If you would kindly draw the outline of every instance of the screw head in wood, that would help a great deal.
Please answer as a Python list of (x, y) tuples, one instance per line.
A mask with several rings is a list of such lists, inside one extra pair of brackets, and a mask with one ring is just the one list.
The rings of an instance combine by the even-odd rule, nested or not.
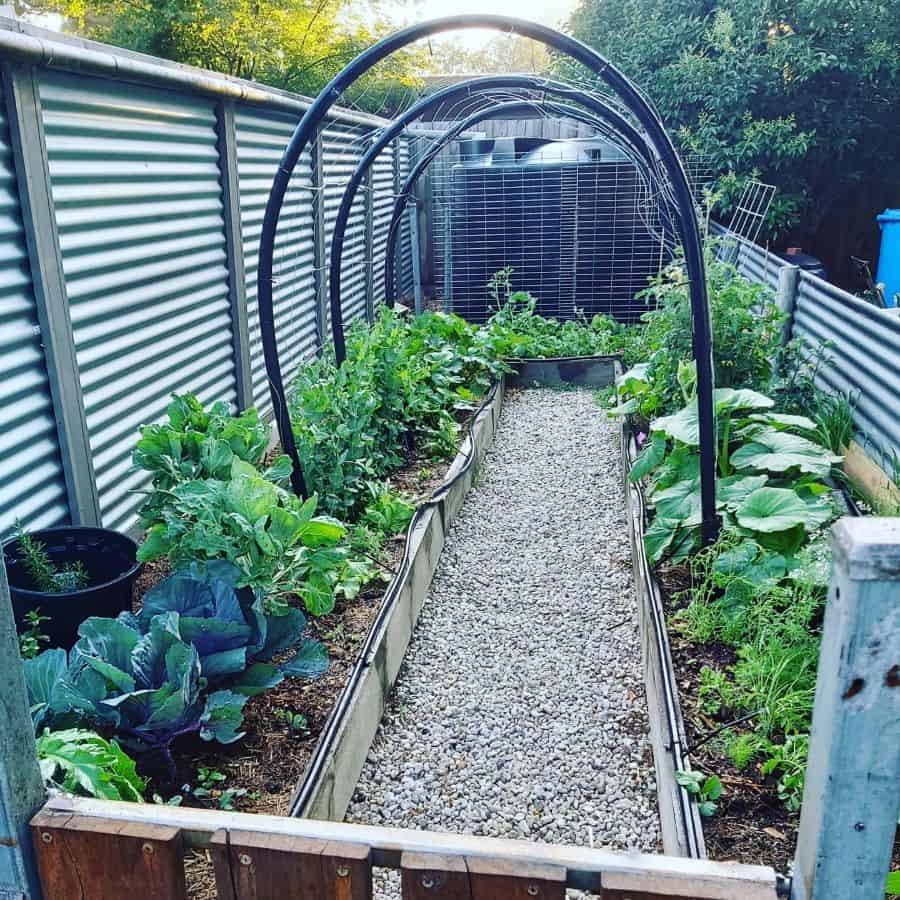
[(41, 839), (43, 843), (49, 844), (53, 842), (53, 835), (47, 831), (41, 833)]
[(349, 876), (349, 867), (345, 865), (338, 865), (336, 869), (337, 876), (344, 878)]
[(422, 876), (421, 882), (422, 886), (426, 889), (432, 889), (435, 885), (435, 878), (427, 874)]
[(252, 861), (251, 857), (247, 854), (241, 854), (239, 857), (240, 865), (247, 866), (251, 865)]
[(143, 852), (147, 855), (152, 855), (155, 851), (153, 845), (146, 841), (142, 846)]
[(539, 887), (535, 884), (528, 884), (527, 890), (528, 896), (537, 896), (539, 893)]

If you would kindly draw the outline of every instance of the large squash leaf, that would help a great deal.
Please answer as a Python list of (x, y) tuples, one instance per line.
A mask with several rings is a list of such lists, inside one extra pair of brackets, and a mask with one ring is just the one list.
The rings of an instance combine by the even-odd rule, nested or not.
[[(696, 399), (673, 415), (662, 417), (653, 422), (651, 430), (663, 433), (692, 447), (699, 447), (699, 417)], [(750, 389), (721, 388), (714, 391), (714, 402), (716, 415), (720, 416), (742, 410), (768, 409), (774, 402), (771, 398)]]
[(731, 456), (731, 464), (736, 470), (754, 469), (773, 472), (784, 472), (796, 468), (802, 472), (812, 474), (823, 478), (828, 476), (832, 466), (841, 462), (843, 457), (835, 455), (825, 448), (806, 438), (773, 428), (765, 428), (753, 435), (752, 440), (737, 449)]
[(768, 533), (786, 531), (797, 526), (805, 526), (810, 516), (805, 502), (791, 489), (765, 486), (758, 489), (748, 496), (736, 509), (738, 525), (755, 532)]

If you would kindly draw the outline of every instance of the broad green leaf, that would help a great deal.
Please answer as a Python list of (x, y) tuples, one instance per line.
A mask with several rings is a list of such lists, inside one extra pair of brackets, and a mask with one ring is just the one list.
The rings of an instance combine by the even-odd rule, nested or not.
[(651, 425), (651, 431), (662, 433), (691, 447), (699, 447), (699, 419), (696, 401), (693, 402), (672, 415), (661, 417), (653, 421)]
[(656, 510), (656, 515), (666, 520), (677, 521), (681, 524), (689, 526), (700, 524), (702, 519), (701, 502), (701, 483), (699, 477), (678, 481), (666, 488), (653, 493), (653, 504)]
[(275, 458), (270, 466), (262, 473), (267, 480), (277, 483), (284, 483), (291, 477), (293, 466), (289, 456), (282, 454)]
[(300, 540), (305, 546), (313, 548), (325, 546), (331, 546), (339, 542), (346, 534), (346, 527), (338, 520), (328, 517), (320, 516), (310, 520), (303, 525), (300, 534)]
[(212, 693), (207, 697), (205, 709), (200, 719), (200, 737), (206, 741), (215, 740), (223, 744), (233, 743), (241, 738), (244, 733), (239, 730), (243, 721), (243, 707), (247, 700), (247, 696), (224, 690)]
[(733, 547), (720, 553), (716, 558), (713, 564), (713, 573), (727, 577), (742, 575), (756, 559), (760, 549), (759, 545), (751, 540), (745, 540)]
[(732, 622), (743, 614), (756, 596), (758, 592), (757, 585), (743, 577), (733, 578), (729, 582), (719, 603), (727, 619)]
[(714, 390), (714, 402), (717, 415), (737, 410), (768, 409), (774, 405), (774, 401), (765, 395), (747, 388), (722, 388)]
[(608, 415), (611, 417), (623, 416), (632, 414), (638, 411), (640, 407), (639, 401), (635, 398), (631, 398), (608, 410)]
[(794, 428), (805, 431), (812, 432), (817, 432), (817, 426), (815, 422), (806, 416), (772, 412), (767, 412), (760, 414), (754, 414), (749, 417), (751, 421), (758, 422), (770, 425), (779, 430)]
[(833, 454), (823, 447), (803, 437), (771, 428), (767, 428), (753, 435), (752, 441), (738, 448), (731, 456), (731, 464), (736, 469), (756, 469), (774, 472), (784, 472), (793, 468), (822, 478), (829, 476), (832, 465), (842, 462), (842, 457)]
[(137, 773), (135, 764), (114, 741), (110, 742), (93, 732), (79, 729), (69, 729), (55, 732), (46, 731), (36, 739), (37, 751), (42, 775), (47, 782), (71, 793), (76, 793), (108, 800), (142, 802), (146, 783)]
[(628, 475), (630, 482), (637, 482), (654, 469), (661, 463), (665, 455), (667, 445), (665, 440), (658, 436), (655, 438), (651, 438), (642, 449)]
[(147, 533), (137, 552), (137, 561), (142, 562), (149, 562), (164, 556), (168, 551), (171, 545), (168, 535), (168, 528), (163, 524), (159, 523), (152, 526)]
[(233, 692), (249, 697), (256, 696), (280, 683), (284, 677), (279, 667), (268, 663), (255, 663), (248, 668), (229, 686)]
[(645, 551), (647, 556), (648, 562), (652, 565), (656, 564), (662, 557), (667, 549), (671, 544), (681, 524), (678, 520), (666, 520), (657, 514), (645, 531), (644, 538)]
[(742, 527), (757, 532), (767, 533), (787, 531), (797, 526), (805, 526), (809, 516), (806, 504), (793, 490), (773, 487), (761, 487), (748, 496), (736, 509), (737, 521)]
[[(699, 447), (699, 416), (696, 398), (673, 415), (662, 417), (654, 421), (651, 427), (653, 431), (659, 431), (692, 447)], [(749, 389), (722, 388), (714, 391), (714, 403), (717, 416), (741, 409), (764, 409), (773, 405), (774, 401), (764, 395)]]
[(304, 521), (298, 513), (279, 507), (274, 507), (270, 513), (270, 522), (268, 530), (269, 537), (276, 542), (283, 552), (293, 546), (302, 533), (304, 526)]
[(716, 487), (717, 500), (720, 505), (732, 508), (736, 508), (748, 496), (759, 488), (765, 485), (768, 479), (766, 475), (742, 475), (738, 474), (717, 480)]
[(714, 801), (720, 799), (723, 793), (723, 789), (721, 781), (717, 775), (710, 775), (704, 782), (701, 790), (705, 796)]
[(277, 502), (277, 495), (275, 486), (271, 483), (266, 481), (254, 472), (253, 476), (242, 474), (233, 476), (226, 489), (226, 497), (228, 505), (231, 509), (244, 517), (249, 523), (254, 523), (262, 517), (268, 515)]
[(618, 389), (627, 393), (634, 393), (643, 387), (647, 387), (649, 383), (647, 375), (650, 363), (640, 363), (625, 372), (616, 379), (616, 385)]
[(211, 438), (206, 438), (201, 445), (201, 464), (205, 473), (209, 477), (220, 479), (225, 479), (229, 477), (234, 454), (226, 441)]
[(280, 668), (284, 675), (291, 677), (302, 677), (312, 679), (319, 677), (327, 670), (329, 661), (326, 649), (321, 642), (311, 639), (306, 639), (302, 644), (295, 655), (285, 662), (281, 664)]

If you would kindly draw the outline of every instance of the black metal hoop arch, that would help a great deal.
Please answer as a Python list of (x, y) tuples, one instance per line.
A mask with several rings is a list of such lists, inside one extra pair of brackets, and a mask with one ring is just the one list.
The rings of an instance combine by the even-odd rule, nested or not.
[[(335, 219), (332, 234), (329, 274), (329, 294), (334, 348), (338, 365), (342, 364), (345, 354), (345, 348), (341, 299), (341, 258), (346, 230), (352, 210), (353, 202), (367, 172), (384, 149), (412, 123), (428, 112), (458, 98), (476, 95), (484, 90), (501, 88), (514, 89), (543, 90), (548, 83), (546, 79), (532, 75), (498, 75), (478, 77), (449, 86), (431, 95), (419, 99), (382, 130), (361, 156), (356, 168), (348, 180)], [(580, 92), (565, 85), (558, 85), (558, 93), (568, 96)]]
[(298, 160), (324, 117), (344, 91), (381, 60), (415, 41), (449, 30), (486, 28), (534, 39), (567, 55), (603, 79), (645, 129), (650, 143), (660, 159), (673, 190), (679, 213), (679, 229), (690, 287), (694, 354), (697, 370), (697, 393), (700, 454), (702, 537), (705, 543), (714, 540), (718, 531), (715, 495), (716, 438), (713, 395), (714, 383), (711, 328), (701, 238), (688, 179), (676, 151), (657, 114), (635, 85), (603, 56), (581, 42), (548, 27), (511, 17), (487, 15), (449, 17), (415, 25), (392, 34), (353, 59), (321, 92), (302, 117), (284, 153), (274, 179), (266, 207), (261, 234), (258, 268), (258, 298), (261, 334), (272, 399), (283, 450), (291, 457), (294, 467), (291, 484), (299, 495), (307, 493), (287, 408), (274, 323), (273, 284), (274, 239), (286, 191)]
[(590, 114), (576, 107), (534, 99), (499, 103), (481, 110), (456, 124), (433, 143), (409, 173), (395, 200), (385, 246), (384, 303), (393, 307), (394, 299), (395, 247), (403, 214), (412, 198), (412, 191), (418, 180), (444, 147), (466, 130), (473, 127), (485, 119), (512, 112), (527, 111), (536, 107), (592, 125), (603, 124), (611, 126), (616, 135), (628, 141), (630, 149), (643, 160), (649, 170), (653, 165), (644, 138), (620, 115), (606, 104), (586, 92), (575, 92), (576, 98), (594, 113)]

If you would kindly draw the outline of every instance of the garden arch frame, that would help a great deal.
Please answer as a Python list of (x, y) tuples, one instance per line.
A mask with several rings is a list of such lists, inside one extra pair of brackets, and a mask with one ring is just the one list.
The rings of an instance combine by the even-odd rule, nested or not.
[(690, 287), (694, 356), (696, 364), (700, 452), (702, 536), (706, 543), (715, 539), (718, 529), (715, 500), (716, 439), (713, 395), (714, 381), (711, 328), (700, 232), (688, 179), (672, 142), (654, 108), (630, 80), (599, 53), (578, 40), (546, 26), (512, 17), (489, 15), (468, 15), (442, 18), (411, 26), (388, 36), (356, 57), (323, 89), (300, 120), (284, 152), (268, 198), (261, 232), (257, 284), (261, 335), (275, 416), (283, 450), (291, 457), (294, 466), (292, 485), (301, 496), (306, 490), (287, 407), (274, 323), (273, 290), (274, 239), (283, 203), (293, 171), (327, 113), (345, 91), (384, 58), (414, 42), (446, 31), (480, 28), (515, 34), (537, 41), (567, 55), (597, 75), (618, 96), (646, 132), (648, 142), (658, 157), (672, 188), (678, 211), (678, 225)]
[(576, 92), (578, 101), (588, 108), (591, 112), (556, 102), (533, 99), (499, 103), (482, 109), (456, 124), (432, 144), (410, 172), (395, 199), (385, 247), (384, 299), (387, 306), (393, 306), (394, 300), (395, 247), (403, 214), (412, 198), (412, 192), (419, 179), (444, 148), (466, 130), (489, 118), (537, 109), (574, 119), (594, 127), (601, 131), (604, 125), (614, 132), (617, 139), (626, 140), (630, 151), (640, 158), (643, 167), (648, 173), (653, 167), (653, 162), (648, 153), (645, 140), (624, 118), (606, 104), (583, 92)]

